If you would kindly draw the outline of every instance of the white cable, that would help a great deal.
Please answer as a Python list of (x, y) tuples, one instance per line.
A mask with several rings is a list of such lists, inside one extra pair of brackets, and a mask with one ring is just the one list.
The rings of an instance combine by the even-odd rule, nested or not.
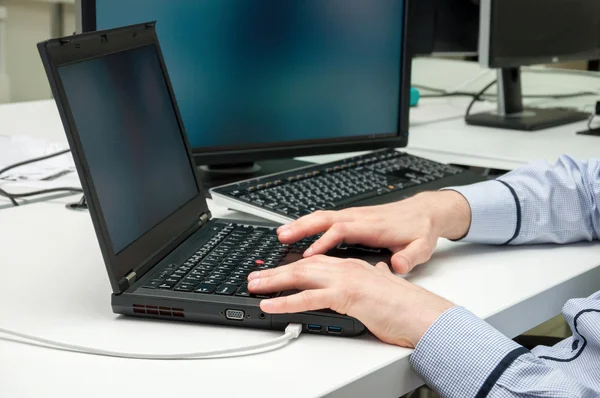
[[(463, 91), (465, 88), (477, 82), (483, 78), (493, 73), (495, 73), (495, 70), (491, 69), (486, 69), (481, 71), (476, 75), (470, 79), (462, 83), (451, 89), (447, 90), (445, 90), (446, 93), (450, 93)], [(487, 84), (490, 82), (486, 83)]]
[(302, 325), (290, 323), (286, 328), (283, 336), (261, 343), (240, 347), (192, 353), (166, 354), (154, 354), (132, 353), (113, 351), (77, 345), (51, 340), (18, 332), (3, 328), (0, 328), (0, 334), (10, 335), (19, 338), (19, 342), (26, 344), (34, 343), (43, 345), (44, 347), (66, 351), (86, 354), (131, 359), (156, 360), (189, 360), (212, 359), (236, 356), (251, 355), (267, 352), (280, 348), (299, 336), (302, 330)]

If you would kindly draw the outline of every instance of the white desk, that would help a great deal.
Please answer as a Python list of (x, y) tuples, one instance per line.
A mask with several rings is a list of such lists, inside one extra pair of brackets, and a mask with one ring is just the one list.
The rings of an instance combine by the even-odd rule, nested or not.
[[(79, 397), (104, 397), (116, 394), (154, 397), (179, 396), (311, 397), (327, 395), (334, 397), (398, 397), (421, 384), (409, 367), (409, 350), (383, 344), (370, 336), (348, 339), (304, 334), (283, 349), (258, 356), (230, 359), (170, 362), (124, 360), (53, 351), (0, 340), (0, 396), (13, 398), (50, 396)], [(280, 332), (261, 331), (116, 317), (110, 310), (110, 288), (88, 213), (67, 211), (61, 204), (44, 203), (0, 211), (0, 271), (4, 282), (0, 294), (0, 324), (5, 327), (62, 341), (116, 350), (162, 353), (199, 351), (262, 341), (278, 336)], [(443, 241), (431, 262), (415, 271), (410, 280), (467, 307), (509, 336), (515, 336), (558, 314), (563, 303), (569, 298), (587, 295), (600, 288), (600, 245), (585, 244), (566, 247), (493, 248), (452, 243)], [(234, 215), (221, 208), (210, 207), (217, 216)]]
[[(456, 163), (489, 168), (512, 169), (535, 160), (543, 160), (554, 163), (561, 154), (567, 153), (579, 159), (587, 159), (599, 156), (600, 137), (576, 135), (576, 131), (581, 131), (587, 129), (587, 121), (535, 132), (526, 132), (469, 126), (464, 122), (463, 117), (470, 98), (451, 98), (449, 99), (425, 99), (418, 108), (411, 112), (411, 126), (407, 151), (411, 153), (445, 163)], [(533, 73), (526, 70), (523, 74), (523, 89), (525, 94), (571, 93), (585, 91), (597, 91), (599, 95), (558, 101), (550, 99), (525, 101), (538, 106), (570, 106), (588, 110), (600, 99), (600, 74), (579, 73), (569, 71), (565, 74), (547, 73)], [(453, 90), (462, 82), (467, 82), (474, 77), (480, 76), (480, 79), (460, 88), (460, 91), (477, 92), (496, 77), (493, 72), (484, 70), (474, 63), (447, 60), (417, 59), (413, 64), (413, 83), (449, 90)], [(473, 113), (494, 108), (493, 103), (474, 106)], [(443, 113), (447, 120), (428, 124), (430, 118)], [(453, 107), (455, 118), (451, 118)]]

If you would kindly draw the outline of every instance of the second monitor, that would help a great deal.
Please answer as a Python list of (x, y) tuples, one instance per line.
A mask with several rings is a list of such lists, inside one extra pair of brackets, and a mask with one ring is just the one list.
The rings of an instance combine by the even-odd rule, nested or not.
[(479, 57), (483, 67), (498, 68), (498, 111), (468, 115), (467, 123), (475, 125), (522, 130), (537, 130), (566, 124), (587, 119), (590, 114), (559, 108), (551, 108), (545, 109), (524, 107), (522, 99), (520, 66), (539, 64), (548, 64), (567, 61), (596, 59), (600, 58), (600, 2), (591, 0), (480, 0), (481, 10)]
[(298, 163), (285, 162), (269, 169), (265, 161), (261, 172), (255, 162), (320, 154), (407, 146), (410, 75), (410, 61), (404, 45), (406, 2), (397, 0), (234, 0), (230, 1), (214, 0), (197, 1), (185, 0), (97, 0), (81, 2), (81, 30), (86, 31), (112, 28), (150, 20), (157, 20), (157, 30), (184, 122), (197, 164), (203, 165), (206, 185), (220, 185), (232, 177), (221, 175), (232, 171), (240, 174), (235, 180), (297, 167)]

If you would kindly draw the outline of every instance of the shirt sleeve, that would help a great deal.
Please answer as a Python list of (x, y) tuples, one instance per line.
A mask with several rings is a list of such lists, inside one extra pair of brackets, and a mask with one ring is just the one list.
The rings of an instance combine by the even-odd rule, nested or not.
[[(600, 352), (589, 348), (584, 355), (577, 355), (577, 351), (565, 353), (565, 345), (571, 351), (572, 341), (565, 341), (557, 349), (548, 348), (555, 356), (563, 361), (573, 356), (576, 363), (571, 364), (571, 370), (563, 362), (550, 360), (548, 356), (538, 357), (503, 335), (488, 324), (461, 307), (454, 307), (443, 314), (428, 330), (418, 344), (410, 359), (413, 368), (433, 390), (443, 397), (456, 398), (462, 397), (539, 398), (550, 396), (558, 398), (590, 398), (600, 396), (600, 378), (595, 377), (597, 364), (600, 363)], [(579, 345), (582, 352), (586, 348)]]
[(463, 241), (493, 244), (565, 243), (597, 239), (600, 234), (600, 158), (582, 162), (565, 155), (554, 166), (544, 162), (536, 162), (513, 171), (495, 180), (467, 186), (447, 188), (462, 194), (471, 206), (472, 220), (470, 229)]

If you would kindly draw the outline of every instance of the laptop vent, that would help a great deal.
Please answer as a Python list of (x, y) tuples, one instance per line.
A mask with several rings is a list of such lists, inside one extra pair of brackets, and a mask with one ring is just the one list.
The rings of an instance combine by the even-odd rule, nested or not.
[(180, 317), (185, 317), (184, 309), (180, 308), (174, 308), (159, 306), (144, 305), (138, 304), (133, 304), (133, 312), (136, 314), (142, 314), (159, 316)]

